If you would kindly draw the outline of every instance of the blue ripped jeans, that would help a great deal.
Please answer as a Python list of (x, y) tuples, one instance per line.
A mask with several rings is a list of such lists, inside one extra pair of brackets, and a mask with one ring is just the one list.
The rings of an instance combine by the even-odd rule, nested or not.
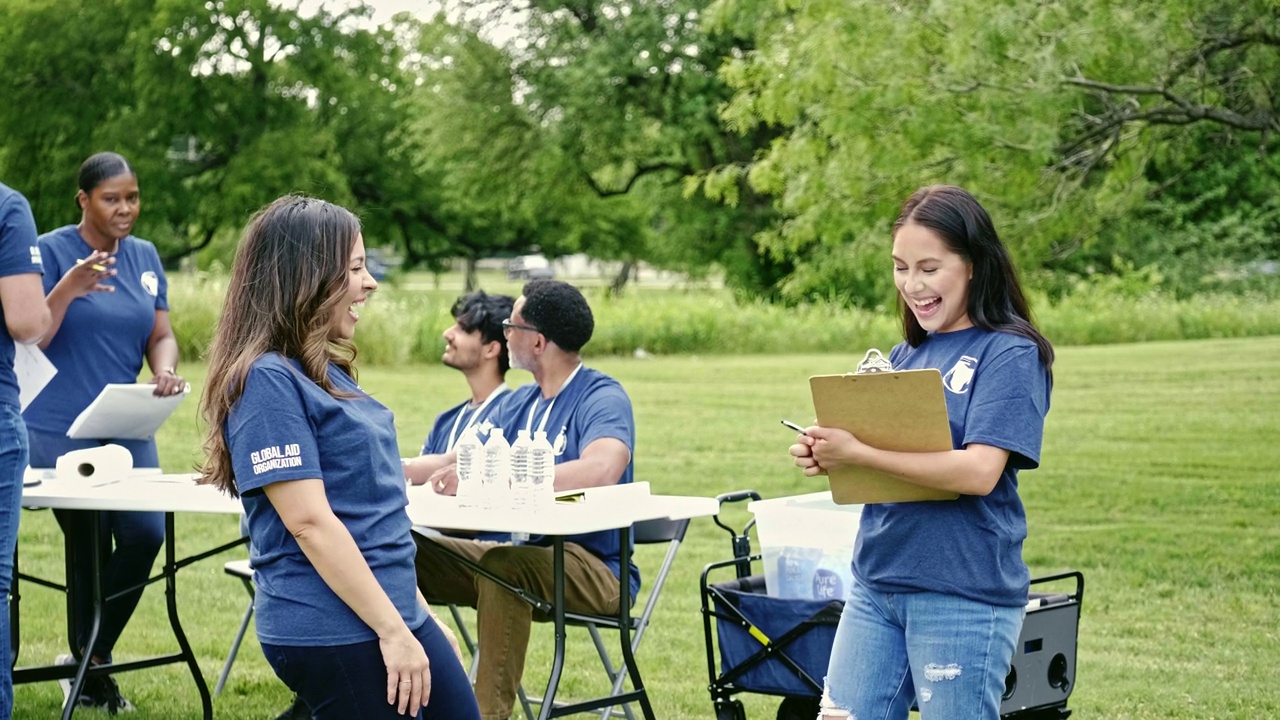
[(951, 595), (930, 592), (887, 594), (870, 590), (854, 581), (837, 629), (827, 675), (823, 709), (844, 710), (859, 720), (905, 720), (914, 699), (919, 709), (921, 720), (998, 720), (1001, 698), (1025, 611), (1023, 607), (994, 606)]

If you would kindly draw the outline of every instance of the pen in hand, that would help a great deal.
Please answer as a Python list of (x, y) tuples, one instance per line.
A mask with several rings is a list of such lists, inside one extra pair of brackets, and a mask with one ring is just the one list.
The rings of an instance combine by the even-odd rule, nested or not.
[[(98, 272), (104, 272), (108, 269), (105, 266), (98, 263), (91, 264), (92, 269)], [(79, 259), (75, 261), (77, 265), (82, 265), (85, 261), (85, 259)]]
[(795, 423), (785, 419), (783, 419), (779, 422), (785, 426), (795, 431), (800, 434), (807, 434), (805, 428), (802, 427)]

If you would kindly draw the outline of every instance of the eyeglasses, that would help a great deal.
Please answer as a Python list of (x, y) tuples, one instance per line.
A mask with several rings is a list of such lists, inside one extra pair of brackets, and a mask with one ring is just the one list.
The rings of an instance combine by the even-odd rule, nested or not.
[(532, 326), (513, 322), (508, 318), (501, 321), (504, 332), (511, 330), (526, 330), (534, 332), (540, 332), (537, 328)]

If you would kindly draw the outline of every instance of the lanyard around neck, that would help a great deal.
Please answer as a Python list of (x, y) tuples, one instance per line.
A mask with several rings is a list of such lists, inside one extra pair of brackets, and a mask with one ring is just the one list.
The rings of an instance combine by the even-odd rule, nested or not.
[[(536, 431), (545, 431), (546, 425), (550, 414), (558, 397), (576, 376), (579, 371), (583, 367), (581, 361), (564, 381), (556, 393), (551, 399), (542, 415), (540, 422), (536, 429)], [(533, 419), (539, 399), (535, 399), (531, 406), (526, 422), (525, 429), (529, 431), (531, 436), (534, 432), (533, 424)]]
[[(493, 400), (508, 390), (508, 386), (504, 383), (500, 383), (489, 395), (469, 416), (466, 425), (461, 428), (462, 433), (474, 425), (485, 409)], [(452, 450), (460, 434), (459, 429), (462, 419), (465, 414), (465, 407), (456, 417), (446, 445), (445, 452)]]

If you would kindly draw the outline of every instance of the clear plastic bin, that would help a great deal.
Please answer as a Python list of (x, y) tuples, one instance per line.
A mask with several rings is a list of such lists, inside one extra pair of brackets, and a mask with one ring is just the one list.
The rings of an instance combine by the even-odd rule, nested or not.
[(773, 597), (821, 600), (844, 600), (852, 580), (851, 561), (862, 509), (862, 505), (835, 505), (828, 491), (796, 496), (756, 501), (748, 503), (748, 510), (754, 514), (763, 561), (767, 594)]

